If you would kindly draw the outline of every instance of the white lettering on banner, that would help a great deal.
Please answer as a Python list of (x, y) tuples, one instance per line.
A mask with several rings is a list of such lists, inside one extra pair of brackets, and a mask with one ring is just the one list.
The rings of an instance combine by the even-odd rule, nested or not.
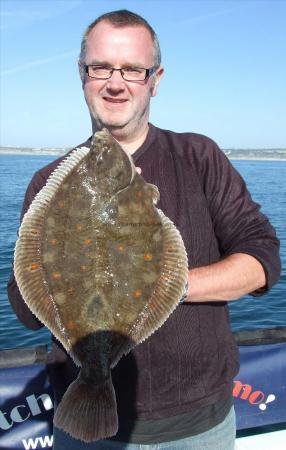
[(24, 408), (26, 410), (28, 406), (24, 405), (18, 405), (12, 409), (10, 416), (13, 422), (21, 423), (22, 422), (26, 421), (30, 416), (31, 415), (30, 412), (29, 412), (24, 411), (24, 415), (25, 413), (26, 412), (26, 416), (24, 417), (22, 417), (19, 411), (20, 408)]
[(30, 415), (35, 416), (43, 413), (52, 409), (53, 407), (53, 403), (51, 398), (48, 394), (44, 393), (37, 397), (33, 394), (26, 397), (25, 399), (28, 404), (22, 404), (14, 406), (10, 412), (10, 413), (0, 410), (0, 428), (3, 430), (7, 430), (11, 428), (15, 423), (19, 423), (24, 422), (29, 419)]
[(259, 405), (259, 409), (263, 410), (262, 411), (266, 410), (267, 406), (266, 406), (267, 404), (272, 402), (275, 401), (276, 397), (274, 394), (270, 394), (270, 396), (269, 394), (265, 402), (266, 403), (262, 403)]
[(0, 428), (3, 430), (7, 430), (12, 427), (13, 423), (9, 423), (6, 417), (4, 417), (8, 414), (6, 412), (2, 412), (0, 409)]
[(53, 443), (53, 436), (46, 436), (42, 437), (30, 438), (28, 440), (24, 439), (22, 441), (23, 445), (25, 450), (34, 450), (42, 448), (52, 447)]
[(51, 399), (49, 395), (45, 393), (37, 397), (34, 396), (36, 395), (31, 395), (27, 397), (26, 398), (28, 405), (33, 416), (40, 414), (42, 412), (40, 408), (38, 402), (40, 398), (41, 400), (45, 410), (47, 411), (53, 408), (53, 404)]

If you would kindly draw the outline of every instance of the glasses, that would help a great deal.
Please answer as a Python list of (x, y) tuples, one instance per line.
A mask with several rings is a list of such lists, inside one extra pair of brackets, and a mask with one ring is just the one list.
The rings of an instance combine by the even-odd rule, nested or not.
[(111, 67), (106, 67), (98, 65), (85, 65), (84, 67), (86, 72), (90, 78), (100, 79), (105, 80), (111, 78), (114, 71), (120, 71), (122, 78), (127, 81), (144, 81), (149, 77), (156, 71), (156, 67), (154, 66), (148, 69), (135, 67), (125, 68), (119, 68), (119, 69)]

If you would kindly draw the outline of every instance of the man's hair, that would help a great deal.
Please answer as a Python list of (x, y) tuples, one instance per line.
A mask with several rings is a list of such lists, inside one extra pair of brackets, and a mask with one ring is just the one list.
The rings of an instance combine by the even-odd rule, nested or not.
[(139, 15), (128, 10), (118, 10), (103, 14), (96, 19), (89, 25), (84, 34), (81, 43), (81, 50), (79, 58), (80, 62), (84, 62), (86, 47), (86, 42), (89, 35), (93, 28), (100, 22), (105, 21), (111, 24), (115, 27), (121, 28), (129, 26), (142, 26), (147, 29), (150, 33), (153, 42), (154, 48), (154, 66), (159, 68), (161, 61), (161, 53), (158, 38), (155, 32), (148, 22), (144, 18)]

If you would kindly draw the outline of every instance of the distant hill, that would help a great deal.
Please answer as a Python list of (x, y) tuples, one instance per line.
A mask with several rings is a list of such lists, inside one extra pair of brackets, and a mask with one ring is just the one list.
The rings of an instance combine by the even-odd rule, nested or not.
[(228, 156), (229, 159), (240, 159), (255, 160), (259, 159), (272, 160), (286, 160), (286, 148), (274, 148), (272, 149), (223, 149), (224, 153)]
[[(271, 149), (223, 149), (224, 153), (226, 154), (229, 159), (254, 160), (286, 160), (286, 148), (275, 148)], [(0, 149), (0, 154), (6, 154), (29, 155), (29, 154), (36, 155), (51, 155), (60, 156), (68, 152), (71, 148), (34, 148), (22, 147), (24, 148), (16, 147), (6, 147), (2, 146)]]
[(70, 150), (69, 148), (43, 148), (45, 147), (40, 148), (20, 147), (18, 147), (0, 146), (0, 154), (7, 154), (28, 155), (54, 155), (59, 156), (64, 154)]

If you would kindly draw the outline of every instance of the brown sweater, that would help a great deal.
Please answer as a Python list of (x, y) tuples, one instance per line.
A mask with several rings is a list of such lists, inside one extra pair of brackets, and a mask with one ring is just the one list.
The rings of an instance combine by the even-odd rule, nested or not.
[[(243, 180), (214, 142), (207, 137), (191, 133), (177, 133), (159, 129), (151, 125), (146, 141), (133, 155), (135, 165), (141, 167), (145, 180), (156, 185), (160, 192), (160, 201), (157, 206), (172, 220), (180, 231), (188, 254), (189, 268), (211, 264), (228, 255), (239, 252), (253, 255), (263, 264), (267, 278), (267, 287), (252, 295), (262, 295), (278, 280), (280, 272), (279, 244), (274, 231), (267, 218), (261, 213), (257, 204), (253, 202)], [(222, 399), (230, 396), (233, 378), (237, 374), (239, 365), (237, 348), (230, 330), (227, 304), (223, 302), (191, 303), (180, 305), (159, 330), (120, 361), (113, 371), (113, 380), (117, 397), (120, 422), (124, 419), (161, 419), (190, 412), (217, 403)], [(59, 400), (68, 385), (76, 375), (77, 370), (70, 359), (55, 342), (50, 363), (52, 382), (55, 388), (56, 399)], [(42, 326), (25, 305), (12, 275), (8, 288), (10, 302), (20, 320), (29, 328), (36, 329)], [(22, 213), (26, 211), (37, 192), (42, 188), (50, 174), (60, 162), (60, 158), (36, 173), (27, 190)], [(90, 145), (90, 140), (81, 145)]]

